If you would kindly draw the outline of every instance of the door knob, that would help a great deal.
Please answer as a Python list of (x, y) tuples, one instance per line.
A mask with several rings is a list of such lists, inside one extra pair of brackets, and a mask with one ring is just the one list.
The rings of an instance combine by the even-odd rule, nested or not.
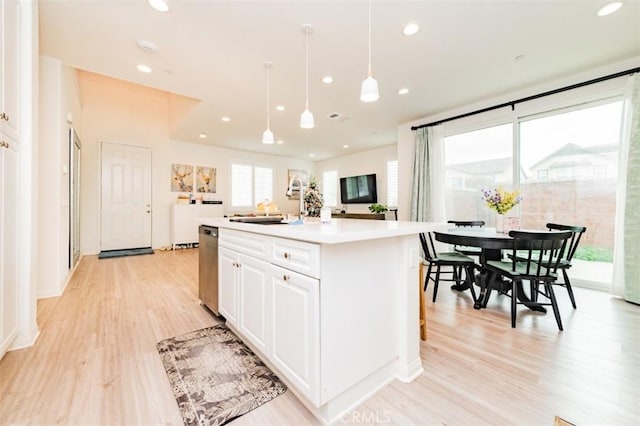
[(0, 119), (7, 121), (9, 121), (9, 116), (5, 113), (4, 112), (0, 114)]

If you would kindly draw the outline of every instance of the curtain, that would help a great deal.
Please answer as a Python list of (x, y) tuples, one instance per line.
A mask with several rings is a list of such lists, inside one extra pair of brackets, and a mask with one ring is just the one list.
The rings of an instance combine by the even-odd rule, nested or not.
[(417, 129), (415, 133), (415, 140), (413, 161), (410, 217), (410, 221), (444, 221), (444, 207), (445, 203), (444, 182), (443, 125)]
[(615, 245), (614, 274), (612, 285), (612, 293), (634, 303), (640, 303), (640, 213), (640, 149), (640, 74), (635, 74), (629, 80), (625, 98), (623, 134), (621, 139), (620, 173), (617, 195), (618, 203), (617, 207)]

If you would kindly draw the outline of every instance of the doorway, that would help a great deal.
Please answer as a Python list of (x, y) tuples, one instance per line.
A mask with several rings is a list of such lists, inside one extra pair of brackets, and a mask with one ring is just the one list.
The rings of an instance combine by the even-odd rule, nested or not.
[(151, 148), (103, 142), (101, 148), (102, 155), (101, 178), (101, 251), (151, 247)]

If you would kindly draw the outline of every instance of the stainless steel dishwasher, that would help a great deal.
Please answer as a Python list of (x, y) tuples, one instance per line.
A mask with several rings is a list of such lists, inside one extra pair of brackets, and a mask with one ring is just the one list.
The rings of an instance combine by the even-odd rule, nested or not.
[(219, 315), (218, 308), (218, 228), (209, 226), (201, 225), (199, 228), (199, 286), (198, 295), (201, 302), (212, 311), (215, 315)]

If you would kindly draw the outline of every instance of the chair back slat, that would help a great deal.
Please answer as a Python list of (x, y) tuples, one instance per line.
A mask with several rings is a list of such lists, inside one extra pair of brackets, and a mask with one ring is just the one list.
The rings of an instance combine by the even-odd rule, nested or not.
[[(513, 238), (512, 261), (512, 271), (519, 271), (529, 277), (538, 279), (555, 274), (566, 250), (567, 243), (573, 234), (569, 231), (563, 232), (559, 231), (547, 232), (511, 231), (508, 234)], [(526, 256), (521, 255), (523, 251), (526, 251)], [(517, 252), (521, 252), (520, 256), (517, 256)]]
[(586, 231), (586, 227), (582, 226), (566, 225), (551, 223), (547, 223), (546, 227), (551, 231), (569, 231), (573, 233), (570, 239), (566, 250), (566, 254), (564, 258), (566, 261), (570, 262), (575, 254), (582, 236)]
[(423, 252), (425, 259), (430, 260), (435, 260), (437, 256), (436, 255), (435, 246), (433, 242), (433, 238), (431, 232), (425, 233), (420, 233), (419, 236)]
[(485, 223), (485, 221), (479, 221), (481, 220), (475, 221), (466, 221), (448, 220), (447, 224), (448, 223), (453, 224), (457, 227), (484, 227)]

